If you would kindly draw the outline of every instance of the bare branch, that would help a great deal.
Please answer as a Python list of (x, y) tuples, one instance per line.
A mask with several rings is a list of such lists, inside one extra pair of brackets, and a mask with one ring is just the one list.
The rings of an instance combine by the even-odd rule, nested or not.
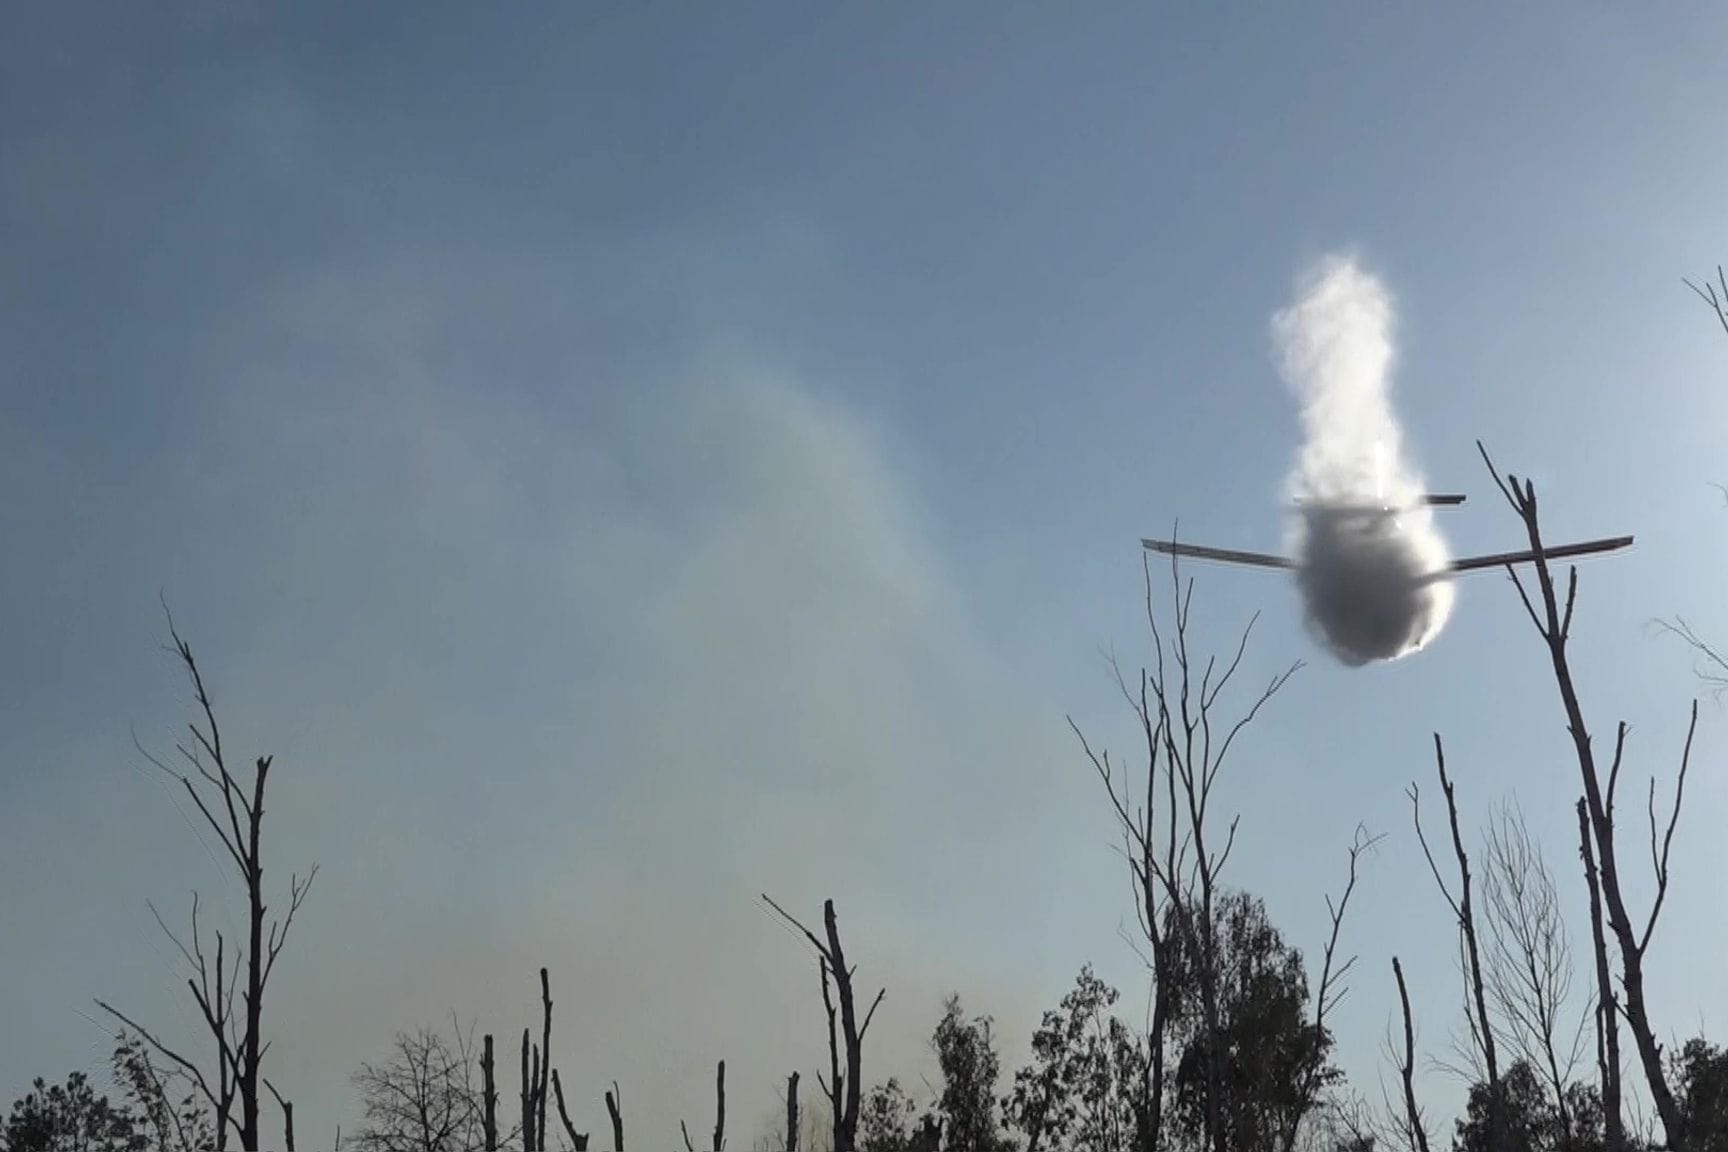
[(880, 989), (865, 1016), (863, 1021), (858, 1030), (858, 1038), (862, 1041), (877, 1010), (885, 996), (885, 989)]
[(161, 1042), (150, 1032), (104, 1001), (97, 999), (97, 1006), (137, 1034), (156, 1051), (182, 1069), (199, 1087), (202, 1093), (213, 1107), (220, 1106), (217, 1097), (210, 1089), (202, 1072), (195, 1064)]
[(765, 893), (761, 893), (761, 899), (787, 923), (804, 935), (815, 948), (824, 960), (832, 960), (824, 943), (801, 922), (787, 912), (770, 897)]
[(1705, 280), (1702, 287), (1689, 280), (1682, 280), (1715, 314), (1724, 331), (1728, 333), (1728, 276), (1724, 276), (1723, 267), (1718, 265), (1718, 281), (1722, 287), (1722, 293), (1718, 296), (1717, 285)]
[(1656, 883), (1656, 892), (1645, 927), (1638, 944), (1640, 954), (1646, 950), (1653, 933), (1667, 893), (1669, 877), (1669, 858), (1672, 841), (1683, 801), (1684, 788), (1697, 721), (1698, 705), (1695, 699), (1691, 706), (1689, 724), (1676, 782), (1674, 801), (1666, 830), (1662, 836), (1660, 854), (1656, 848), (1656, 830), (1654, 800), (1654, 780), (1651, 781), (1649, 803), (1651, 850)]
[(1422, 850), (1438, 889), (1456, 917), (1461, 918), (1461, 910), (1445, 880), (1441, 875), (1425, 836), (1420, 813), (1419, 788), (1413, 781), (1405, 790), (1412, 803), (1412, 819)]
[(1719, 700), (1728, 689), (1728, 659), (1712, 645), (1703, 639), (1685, 617), (1676, 617), (1674, 622), (1659, 620), (1653, 622), (1657, 628), (1679, 638), (1690, 647), (1699, 662), (1694, 670), (1697, 677), (1710, 687), (1713, 697)]
[(1633, 1035), (1652, 1102), (1660, 1115), (1669, 1145), (1686, 1146), (1685, 1117), (1669, 1083), (1661, 1049), (1649, 1018), (1644, 989), (1643, 943), (1632, 924), (1622, 890), (1614, 835), (1613, 800), (1626, 731), (1624, 723), (1619, 726), (1614, 763), (1609, 774), (1605, 802), (1592, 743), (1567, 656), (1567, 637), (1555, 584), (1542, 541), (1537, 497), (1533, 483), (1508, 475), (1504, 484), (1479, 441), (1483, 460), (1524, 526), (1541, 597), (1542, 621), (1539, 631), (1545, 643), (1580, 773), (1588, 829), (1599, 866), (1598, 888), (1620, 956), (1625, 1015)]
[(1430, 1152), (1430, 1146), (1423, 1119), (1416, 1098), (1413, 1079), (1415, 1062), (1414, 1047), (1414, 1029), (1405, 982), (1400, 962), (1395, 956), (1392, 963), (1398, 989), (1403, 1021), (1404, 1044), (1402, 1060), (1399, 1065), (1403, 1089), (1404, 1117), (1404, 1130), (1413, 1152)]

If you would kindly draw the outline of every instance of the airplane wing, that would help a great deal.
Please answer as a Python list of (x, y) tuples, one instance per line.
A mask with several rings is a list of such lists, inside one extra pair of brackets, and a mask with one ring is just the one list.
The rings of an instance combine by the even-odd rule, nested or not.
[[(1535, 562), (1536, 553), (1532, 551), (1520, 551), (1470, 557), (1452, 562), (1447, 569), (1450, 573), (1459, 573), (1504, 567), (1515, 564)], [(1544, 554), (1549, 560), (1614, 551), (1630, 546), (1634, 542), (1632, 535), (1544, 548)]]
[(1345, 515), (1395, 515), (1406, 508), (1423, 507), (1456, 507), (1466, 502), (1466, 496), (1462, 494), (1424, 494), (1416, 497), (1403, 507), (1376, 502), (1338, 503), (1297, 498), (1293, 506), (1307, 513), (1333, 513)]
[[(1142, 539), (1143, 547), (1150, 551), (1179, 557), (1285, 570), (1295, 569), (1299, 565), (1291, 558), (1263, 553), (1209, 547), (1163, 540)], [(1534, 562), (1537, 553), (1527, 550), (1474, 556), (1452, 561), (1443, 572), (1424, 578), (1428, 580), (1443, 579), (1447, 576)], [(1631, 536), (1622, 536), (1544, 548), (1545, 558), (1552, 560), (1616, 551), (1630, 546), (1635, 539)]]
[(1143, 547), (1148, 550), (1173, 556), (1280, 569), (1292, 569), (1297, 566), (1294, 561), (1284, 557), (1260, 553), (1216, 548), (1151, 539), (1142, 539)]

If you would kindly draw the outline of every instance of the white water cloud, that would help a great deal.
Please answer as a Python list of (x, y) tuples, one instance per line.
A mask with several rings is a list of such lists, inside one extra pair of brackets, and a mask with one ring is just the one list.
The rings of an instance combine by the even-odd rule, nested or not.
[(1308, 503), (1400, 508), (1397, 516), (1336, 514), (1317, 510), (1298, 517), (1291, 545), (1299, 561), (1298, 580), (1311, 630), (1342, 662), (1352, 665), (1399, 658), (1420, 649), (1437, 635), (1449, 615), (1454, 594), (1450, 582), (1431, 578), (1445, 567), (1449, 555), (1428, 507), (1413, 504), (1424, 492), (1423, 483), (1405, 454), (1402, 432), (1390, 396), (1395, 358), (1395, 305), (1386, 287), (1351, 258), (1335, 256), (1323, 260), (1302, 280), (1294, 303), (1277, 313), (1271, 324), (1281, 371), (1300, 401), (1304, 441), (1287, 485), (1292, 498)]

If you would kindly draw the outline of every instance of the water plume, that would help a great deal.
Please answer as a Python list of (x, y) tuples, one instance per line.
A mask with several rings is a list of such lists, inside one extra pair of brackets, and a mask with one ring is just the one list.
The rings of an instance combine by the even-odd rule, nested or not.
[(1290, 547), (1299, 564), (1298, 581), (1310, 630), (1344, 663), (1352, 666), (1403, 657), (1427, 644), (1443, 627), (1453, 603), (1451, 582), (1434, 578), (1448, 564), (1448, 552), (1428, 507), (1416, 503), (1424, 493), (1424, 485), (1403, 452), (1403, 436), (1391, 404), (1390, 387), (1395, 358), (1393, 301), (1383, 284), (1349, 257), (1331, 256), (1320, 262), (1299, 284), (1296, 299), (1272, 318), (1279, 370), (1299, 398), (1304, 441), (1287, 482), (1288, 496), (1306, 507), (1296, 518)]

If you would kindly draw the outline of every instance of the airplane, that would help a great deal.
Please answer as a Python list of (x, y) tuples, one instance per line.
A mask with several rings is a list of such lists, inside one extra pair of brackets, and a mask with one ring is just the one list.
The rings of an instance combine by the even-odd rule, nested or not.
[[(1294, 570), (1301, 567), (1300, 561), (1279, 555), (1178, 543), (1173, 540), (1142, 539), (1145, 550), (1172, 556), (1275, 569)], [(1295, 508), (1306, 517), (1394, 517), (1414, 507), (1456, 507), (1467, 500), (1463, 494), (1424, 494), (1403, 508), (1383, 503), (1360, 504), (1296, 501)], [(1536, 552), (1527, 550), (1481, 555), (1451, 561), (1442, 569), (1422, 577), (1420, 582), (1444, 580), (1459, 574), (1535, 562)], [(1616, 551), (1631, 546), (1634, 538), (1628, 535), (1543, 548), (1543, 555), (1550, 560)]]

